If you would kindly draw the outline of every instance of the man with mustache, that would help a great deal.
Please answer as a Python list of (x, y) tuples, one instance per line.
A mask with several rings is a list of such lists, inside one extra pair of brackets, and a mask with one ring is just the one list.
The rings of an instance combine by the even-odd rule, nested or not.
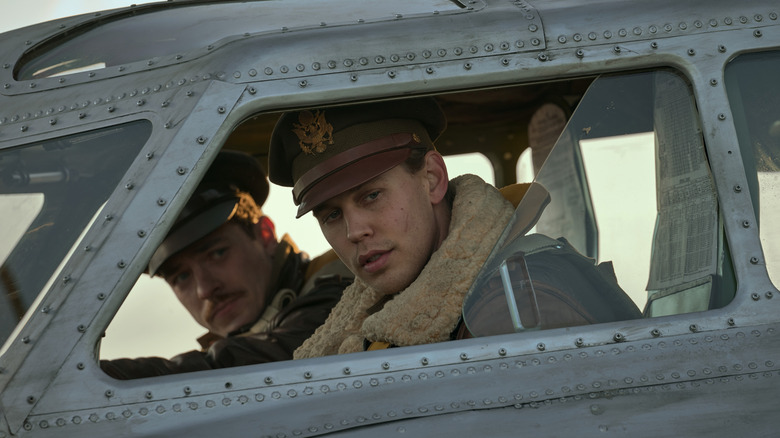
[[(295, 352), (295, 359), (444, 341), (471, 336), (462, 323), (461, 308), (466, 293), (513, 214), (514, 206), (500, 191), (473, 175), (463, 175), (450, 180), (443, 159), (432, 144), (446, 126), (445, 116), (433, 98), (420, 98), (287, 112), (281, 116), (273, 132), (269, 153), (269, 178), (276, 184), (292, 187), (299, 217), (311, 211), (332, 248), (356, 277), (324, 325)], [(545, 319), (546, 328), (640, 317), (639, 311), (613, 280), (604, 282), (601, 273), (588, 261), (603, 295), (618, 297), (617, 311), (595, 316), (589, 310), (600, 309), (601, 300), (585, 306), (552, 288), (540, 304), (544, 312), (554, 316)], [(562, 242), (545, 237), (538, 241), (550, 248), (562, 248)], [(588, 260), (571, 250), (575, 258)]]
[(197, 322), (210, 331), (199, 340), (204, 350), (184, 353), (169, 360), (155, 357), (101, 361), (102, 369), (115, 378), (124, 379), (244, 365), (291, 359), (293, 351), (323, 323), (351, 280), (351, 275), (331, 251), (311, 261), (305, 253), (299, 251), (289, 236), (277, 239), (272, 220), (260, 210), (269, 190), (267, 179), (257, 160), (243, 153), (222, 151), (217, 157), (163, 242), (153, 255), (148, 266), (149, 275), (159, 275), (170, 285), (179, 300)]

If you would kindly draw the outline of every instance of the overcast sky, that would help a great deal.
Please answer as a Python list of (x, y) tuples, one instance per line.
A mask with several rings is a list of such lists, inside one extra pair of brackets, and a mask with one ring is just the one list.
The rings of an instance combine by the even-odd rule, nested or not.
[(0, 31), (2, 32), (54, 19), (90, 12), (127, 6), (131, 4), (147, 3), (143, 1), (115, 0), (26, 0), (22, 1), (16, 0), (0, 0), (3, 12), (0, 16)]

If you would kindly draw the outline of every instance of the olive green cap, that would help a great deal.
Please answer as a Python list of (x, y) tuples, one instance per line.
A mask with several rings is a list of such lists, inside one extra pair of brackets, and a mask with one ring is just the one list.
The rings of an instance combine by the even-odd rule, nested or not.
[(280, 117), (273, 131), (269, 152), (269, 179), (276, 184), (293, 188), (294, 203), (299, 206), (297, 217), (301, 216), (323, 202), (371, 179), (403, 162), (414, 148), (434, 149), (433, 143), (447, 125), (442, 110), (433, 98), (415, 98), (409, 99), (287, 112)]

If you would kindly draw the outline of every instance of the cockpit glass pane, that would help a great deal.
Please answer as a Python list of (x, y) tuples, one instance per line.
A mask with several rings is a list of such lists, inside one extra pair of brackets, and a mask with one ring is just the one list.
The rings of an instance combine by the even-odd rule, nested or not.
[(132, 11), (116, 16), (108, 16), (81, 28), (71, 29), (62, 36), (33, 49), (25, 55), (15, 69), (15, 77), (19, 80), (37, 79), (104, 68), (166, 56), (185, 55), (208, 47), (226, 38), (279, 30), (282, 26), (292, 30), (298, 28), (325, 25), (351, 24), (385, 18), (401, 14), (405, 17), (437, 11), (459, 10), (464, 7), (460, 2), (448, 0), (432, 0), (405, 2), (389, 2), (377, 0), (363, 0), (353, 3), (348, 9), (334, 7), (329, 1), (305, 2), (300, 0), (242, 2), (241, 1), (191, 5), (165, 4)]
[(769, 276), (775, 286), (780, 286), (780, 229), (772, 224), (780, 212), (780, 80), (780, 51), (747, 54), (737, 57), (727, 67), (725, 73), (728, 94), (736, 128), (751, 195), (759, 227), (760, 237)]
[(473, 285), (464, 303), (464, 319), (472, 335), (479, 336), (625, 320), (647, 316), (658, 316), (708, 310), (728, 303), (735, 292), (730, 270), (723, 267), (727, 251), (719, 219), (718, 203), (691, 87), (683, 77), (670, 69), (622, 75), (602, 76), (593, 81), (520, 202), (513, 217)]
[(59, 267), (85, 230), (104, 204), (151, 134), (151, 122), (141, 120), (120, 125), (33, 143), (0, 151), (0, 229), (0, 344), (5, 341)]

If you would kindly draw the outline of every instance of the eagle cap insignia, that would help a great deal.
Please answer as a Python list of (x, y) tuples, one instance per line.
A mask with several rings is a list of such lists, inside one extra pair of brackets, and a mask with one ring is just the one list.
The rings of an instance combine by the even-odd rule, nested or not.
[(300, 112), (298, 116), (298, 123), (293, 123), (293, 131), (299, 139), (299, 146), (304, 153), (309, 154), (322, 153), (327, 149), (327, 145), (333, 144), (333, 128), (331, 124), (326, 121), (324, 112), (318, 110), (313, 113), (308, 110)]

